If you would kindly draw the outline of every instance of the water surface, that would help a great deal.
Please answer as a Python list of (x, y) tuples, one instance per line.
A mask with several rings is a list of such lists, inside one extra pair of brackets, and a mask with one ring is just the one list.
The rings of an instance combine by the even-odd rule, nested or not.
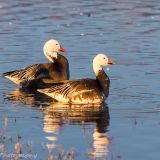
[(66, 56), (70, 63), (71, 79), (83, 77), (95, 77), (92, 68), (92, 59), (98, 52), (103, 52), (116, 61), (116, 65), (110, 67), (108, 74), (111, 80), (110, 95), (106, 101), (106, 105), (100, 106), (62, 106), (61, 104), (55, 103), (48, 97), (34, 91), (22, 90), (17, 86), (8, 80), (2, 77), (0, 79), (0, 122), (1, 126), (0, 139), (0, 153), (1, 159), (6, 159), (10, 152), (15, 154), (15, 144), (22, 144), (22, 153), (25, 155), (30, 154), (32, 159), (44, 160), (53, 154), (56, 157), (61, 156), (65, 159), (93, 159), (154, 160), (158, 160), (160, 156), (159, 152), (160, 144), (159, 134), (160, 132), (160, 94), (159, 90), (160, 72), (160, 47), (159, 43), (160, 39), (160, 6), (158, 1), (154, 0), (135, 0), (131, 1), (127, 0), (109, 0), (77, 1), (73, 0), (49, 1), (51, 0), (22, 1), (0, 0), (0, 73), (7, 71), (21, 68), (36, 63), (42, 63), (47, 61), (43, 55), (42, 48), (45, 41), (51, 38), (58, 39), (67, 51)]

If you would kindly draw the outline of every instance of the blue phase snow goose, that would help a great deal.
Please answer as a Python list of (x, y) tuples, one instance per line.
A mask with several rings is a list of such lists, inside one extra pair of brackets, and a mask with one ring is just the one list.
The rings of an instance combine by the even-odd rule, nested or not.
[(52, 63), (36, 64), (32, 65), (28, 67), (18, 70), (3, 73), (3, 76), (9, 79), (15, 83), (20, 85), (24, 88), (46, 88), (47, 85), (48, 87), (50, 83), (57, 82), (67, 80), (69, 79), (69, 64), (67, 60), (64, 56), (60, 55), (59, 52), (64, 52), (64, 48), (61, 46), (57, 40), (51, 39), (52, 40), (48, 40), (44, 45), (43, 50), (44, 54), (48, 59)]
[(58, 101), (63, 103), (80, 104), (99, 104), (103, 102), (108, 96), (109, 92), (110, 81), (108, 76), (107, 75), (104, 71), (102, 67), (105, 66), (109, 66), (107, 65), (113, 64), (113, 61), (103, 54), (98, 54), (93, 60), (93, 69), (95, 73), (96, 77), (96, 79), (82, 79), (68, 80), (57, 83), (54, 83), (52, 87), (44, 89), (38, 89), (38, 91), (47, 95)]

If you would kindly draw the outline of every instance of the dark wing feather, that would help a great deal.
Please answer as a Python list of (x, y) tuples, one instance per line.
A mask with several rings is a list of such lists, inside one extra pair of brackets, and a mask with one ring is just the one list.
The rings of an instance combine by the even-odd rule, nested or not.
[(3, 76), (6, 76), (18, 78), (20, 80), (31, 80), (37, 77), (38, 76), (37, 74), (38, 72), (41, 68), (41, 64), (36, 64), (32, 65), (28, 67), (18, 70), (8, 72), (4, 73), (3, 72)]
[(40, 92), (47, 93), (59, 93), (63, 95), (64, 97), (68, 97), (69, 98), (73, 96), (77, 91), (81, 91), (85, 92), (95, 90), (97, 83), (96, 85), (96, 80), (88, 79), (76, 79), (78, 80), (65, 81), (58, 83), (53, 84), (53, 86), (51, 88), (39, 90)]

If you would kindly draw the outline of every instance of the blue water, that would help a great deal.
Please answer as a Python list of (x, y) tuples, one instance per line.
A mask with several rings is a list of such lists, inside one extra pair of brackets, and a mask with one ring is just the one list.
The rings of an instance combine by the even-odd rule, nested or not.
[(70, 63), (70, 67), (71, 79), (86, 77), (95, 78), (92, 67), (92, 59), (98, 53), (105, 53), (116, 62), (116, 65), (110, 67), (108, 74), (111, 80), (110, 94), (107, 100), (105, 106), (64, 106), (53, 103), (51, 99), (36, 92), (32, 92), (20, 90), (18, 86), (10, 81), (1, 76), (0, 81), (0, 159), (11, 159), (10, 153), (15, 154), (15, 145), (18, 141), (22, 146), (22, 152), (23, 156), (31, 155), (31, 159), (44, 160), (53, 154), (54, 158), (62, 157), (62, 159), (68, 159), (72, 157), (77, 160), (88, 159), (96, 159), (115, 160), (119, 159), (128, 160), (159, 160), (160, 156), (159, 150), (160, 146), (160, 141), (159, 137), (160, 129), (160, 94), (159, 90), (160, 72), (160, 47), (159, 43), (160, 39), (160, 6), (158, 0), (135, 0), (131, 1), (127, 0), (104, 0), (80, 1), (70, 0), (52, 1), (50, 0), (22, 1), (0, 0), (0, 73), (25, 67), (35, 63), (42, 63), (47, 61), (43, 55), (42, 49), (45, 41), (51, 38), (58, 39), (66, 50), (66, 56)]

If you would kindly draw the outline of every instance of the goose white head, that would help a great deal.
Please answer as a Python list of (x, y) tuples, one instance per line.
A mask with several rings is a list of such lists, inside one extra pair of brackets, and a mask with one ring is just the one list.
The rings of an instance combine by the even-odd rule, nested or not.
[(114, 64), (113, 61), (104, 54), (98, 54), (98, 56), (97, 54), (93, 60), (93, 69), (96, 75), (98, 74), (98, 72), (102, 70), (102, 67)]
[(54, 59), (57, 59), (59, 51), (60, 52), (64, 52), (65, 51), (63, 47), (61, 46), (57, 40), (53, 39), (50, 39), (52, 40), (48, 40), (44, 45), (43, 50), (45, 56), (52, 62), (54, 62)]

